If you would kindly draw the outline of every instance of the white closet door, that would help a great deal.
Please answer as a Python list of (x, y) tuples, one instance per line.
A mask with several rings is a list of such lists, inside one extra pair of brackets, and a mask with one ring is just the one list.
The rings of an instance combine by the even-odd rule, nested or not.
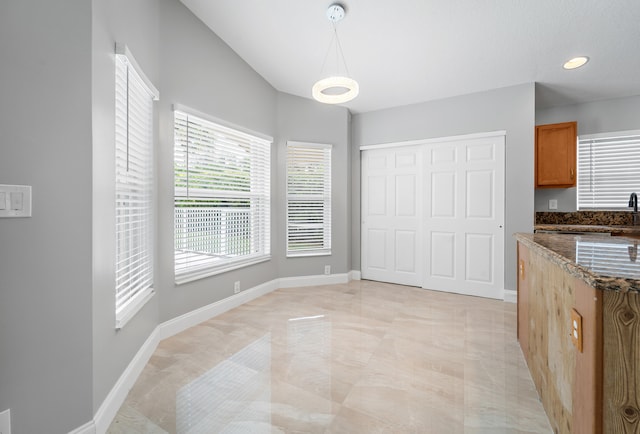
[(493, 298), (503, 298), (504, 284), (504, 218), (505, 140), (504, 136), (491, 137), (427, 144), (424, 151), (424, 173), (425, 197), (423, 219), (426, 240), (423, 288)]
[(422, 269), (423, 236), (421, 227), (422, 195), (421, 169), (422, 163), (421, 147), (417, 146), (370, 150), (362, 153), (362, 278), (367, 279), (416, 286), (421, 286), (423, 274)]

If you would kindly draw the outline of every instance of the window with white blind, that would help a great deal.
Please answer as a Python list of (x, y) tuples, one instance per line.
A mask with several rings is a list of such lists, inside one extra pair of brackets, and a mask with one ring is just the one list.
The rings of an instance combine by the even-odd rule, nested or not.
[(325, 255), (331, 254), (331, 145), (294, 142), (288, 142), (287, 151), (287, 256), (302, 256)]
[(640, 193), (640, 131), (627, 131), (629, 132), (610, 133), (584, 136), (580, 136), (578, 142), (578, 178), (577, 201), (578, 209), (592, 209), (596, 208), (617, 209), (627, 209), (630, 193), (635, 192)]
[(271, 140), (222, 125), (200, 114), (196, 115), (177, 108), (174, 113), (174, 163), (175, 185), (174, 219), (175, 247), (175, 269), (176, 283), (182, 283), (266, 260), (270, 258), (270, 154)]
[(115, 193), (116, 253), (115, 263), (116, 295), (116, 328), (120, 328), (146, 303), (153, 293), (153, 211), (152, 207), (153, 177), (153, 120), (154, 100), (158, 99), (158, 92), (144, 75), (126, 47), (118, 45), (116, 49), (115, 136)]

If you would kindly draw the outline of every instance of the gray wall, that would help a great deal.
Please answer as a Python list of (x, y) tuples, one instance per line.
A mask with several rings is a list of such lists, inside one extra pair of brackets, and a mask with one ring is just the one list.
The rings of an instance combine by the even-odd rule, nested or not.
[[(233, 282), (240, 281), (243, 290), (277, 278), (276, 259), (263, 263), (177, 286), (174, 285), (173, 256), (173, 121), (172, 104), (180, 104), (226, 121), (272, 137), (276, 137), (276, 104), (277, 92), (218, 37), (177, 0), (160, 0), (160, 39), (161, 98), (159, 102), (160, 122), (160, 145), (158, 155), (158, 270), (156, 282), (160, 303), (160, 321), (162, 322), (233, 295)], [(272, 208), (272, 221), (277, 217), (277, 210)], [(272, 196), (275, 192), (275, 180), (272, 179)], [(272, 162), (276, 162), (276, 154), (272, 150)], [(276, 177), (276, 172), (272, 169), (272, 178)], [(274, 231), (272, 224), (272, 239)]]
[[(286, 94), (279, 93), (277, 109), (278, 117), (277, 164), (278, 168), (277, 189), (277, 200), (272, 203), (277, 209), (277, 239), (272, 241), (272, 246), (278, 250), (273, 253), (278, 257), (278, 268), (280, 277), (324, 274), (324, 265), (331, 265), (331, 273), (345, 273), (350, 271), (350, 260), (348, 253), (350, 234), (350, 225), (349, 214), (350, 210), (349, 169), (350, 150), (349, 145), (349, 111), (342, 107), (320, 104), (312, 100)], [(286, 258), (286, 144), (288, 140), (304, 142), (320, 143), (333, 145), (332, 151), (332, 256)]]
[(33, 186), (33, 218), (0, 219), (0, 411), (11, 408), (13, 434), (56, 433), (68, 432), (90, 420), (92, 415), (92, 372), (91, 317), (92, 313), (91, 240), (92, 191), (91, 182), (91, 3), (84, 0), (62, 0), (54, 2), (22, 0), (0, 2), (0, 129), (2, 136), (0, 147), (0, 184), (24, 184)]
[(500, 130), (506, 130), (506, 210), (505, 233), (505, 289), (516, 290), (516, 244), (511, 234), (518, 232), (531, 232), (533, 225), (533, 203), (534, 195), (533, 182), (534, 96), (535, 91), (533, 83), (517, 86), (419, 104), (361, 114), (353, 116), (352, 145), (352, 188), (353, 204), (352, 233), (353, 267), (360, 270), (360, 155), (359, 146), (431, 138)]
[[(515, 244), (509, 234), (532, 229), (534, 85), (525, 85), (350, 117), (347, 109), (320, 105), (305, 99), (278, 93), (177, 0), (62, 0), (49, 3), (26, 0), (0, 3), (0, 52), (2, 59), (0, 82), (0, 129), (3, 133), (0, 163), (0, 183), (33, 185), (33, 218), (0, 220), (0, 276), (0, 411), (11, 407), (14, 434), (67, 432), (89, 421), (149, 334), (159, 323), (232, 295), (233, 282), (240, 279), (243, 290), (278, 277), (322, 274), (327, 263), (335, 274), (360, 269), (359, 145), (445, 136), (503, 129), (507, 130), (507, 288), (515, 288)], [(172, 207), (173, 180), (171, 104), (178, 103), (275, 138), (272, 154), (272, 261), (175, 287), (173, 282)], [(155, 296), (120, 332), (115, 331), (113, 282), (114, 232), (113, 143), (114, 71), (113, 44), (124, 41), (160, 92), (156, 122), (157, 228)], [(288, 139), (333, 144), (333, 256), (287, 259), (284, 253), (284, 145)]]
[[(177, 0), (95, 0), (91, 1), (65, 0), (51, 4), (31, 1), (2, 2), (0, 12), (0, 52), (7, 61), (2, 63), (0, 79), (3, 141), (0, 162), (0, 183), (33, 185), (34, 198), (32, 219), (0, 219), (2, 258), (0, 262), (0, 411), (11, 407), (13, 433), (64, 433), (88, 422), (155, 327), (162, 322), (232, 295), (233, 282), (240, 279), (243, 290), (282, 276), (321, 274), (328, 263), (336, 273), (349, 271), (349, 183), (349, 113), (345, 108), (322, 106), (308, 100), (278, 93)], [(173, 271), (173, 103), (181, 104), (231, 123), (274, 137), (272, 163), (272, 261), (175, 287)], [(155, 295), (121, 331), (115, 331), (114, 251), (114, 42), (125, 43), (160, 92), (156, 120), (156, 158), (157, 198)], [(334, 255), (324, 258), (289, 260), (284, 258), (284, 154), (278, 152), (287, 139), (334, 143)]]
[[(233, 281), (240, 280), (243, 290), (277, 277), (274, 261), (179, 286), (174, 285), (173, 262), (173, 104), (178, 103), (267, 135), (275, 135), (276, 91), (177, 0), (106, 1), (95, 0), (93, 14), (93, 92), (94, 156), (93, 179), (94, 216), (93, 221), (94, 257), (93, 349), (94, 353), (93, 376), (93, 412), (97, 410), (121, 374), (156, 326), (162, 322), (232, 295)], [(155, 296), (121, 331), (115, 331), (114, 296), (113, 288), (115, 247), (114, 220), (114, 154), (113, 150), (114, 64), (113, 49), (115, 42), (126, 43), (145, 73), (160, 91), (160, 99), (156, 104), (156, 198), (157, 202)]]
[[(144, 72), (156, 88), (160, 88), (158, 36), (159, 5), (157, 0), (137, 0), (133, 2), (126, 0), (94, 0), (92, 14), (93, 38), (92, 69), (93, 189), (93, 265), (93, 413), (97, 410), (119, 377), (158, 323), (158, 303), (157, 296), (151, 299), (137, 315), (121, 330), (115, 331), (115, 264), (115, 188), (114, 115), (115, 99), (114, 76), (114, 47), (116, 42), (126, 44)], [(158, 143), (156, 118), (156, 148)]]
[[(337, 189), (334, 202), (334, 224), (335, 255), (327, 259), (305, 261), (306, 267), (284, 260), (283, 228), (283, 170), (280, 137), (335, 144), (334, 181), (336, 185), (345, 185), (348, 171), (348, 111), (343, 108), (322, 106), (308, 100), (278, 93), (177, 0), (146, 0), (132, 3), (124, 0), (106, 2), (96, 0), (94, 8), (94, 71), (93, 75), (94, 109), (94, 261), (93, 350), (94, 412), (98, 408), (124, 370), (157, 324), (233, 295), (233, 282), (240, 281), (243, 290), (282, 276), (323, 273), (325, 263), (331, 264), (335, 273), (348, 271), (348, 189)], [(267, 262), (176, 286), (173, 280), (173, 104), (180, 104), (233, 124), (274, 137), (272, 152), (272, 260)], [(113, 205), (114, 200), (113, 149), (113, 45), (115, 41), (126, 43), (144, 70), (159, 90), (156, 157), (157, 199), (157, 226), (155, 296), (121, 331), (114, 331), (113, 257), (114, 253)]]
[[(578, 121), (578, 135), (592, 134), (640, 129), (640, 96), (615, 99), (582, 104), (536, 110), (536, 125), (573, 121)], [(558, 211), (576, 211), (576, 188), (568, 189), (535, 189), (535, 211), (548, 211), (548, 199), (558, 199)]]

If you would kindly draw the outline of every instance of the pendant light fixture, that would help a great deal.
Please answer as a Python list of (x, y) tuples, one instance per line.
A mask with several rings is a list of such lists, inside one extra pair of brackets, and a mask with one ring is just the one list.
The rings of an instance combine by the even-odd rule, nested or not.
[[(349, 77), (347, 66), (337, 32), (336, 24), (344, 18), (345, 14), (345, 10), (343, 6), (339, 4), (332, 4), (328, 9), (326, 14), (328, 19), (332, 24), (334, 34), (322, 66), (321, 75), (323, 75), (325, 66), (329, 55), (335, 51), (336, 65), (335, 74), (319, 80), (312, 86), (312, 94), (313, 98), (320, 102), (330, 104), (338, 104), (350, 101), (358, 95), (359, 91), (358, 83), (353, 79)], [(340, 59), (344, 68), (344, 76), (340, 74)]]

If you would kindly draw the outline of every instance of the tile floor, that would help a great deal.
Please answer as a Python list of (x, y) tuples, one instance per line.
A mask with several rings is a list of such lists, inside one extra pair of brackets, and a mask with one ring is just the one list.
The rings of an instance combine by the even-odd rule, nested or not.
[(447, 433), (551, 433), (550, 428), (516, 340), (516, 305), (499, 301), (450, 294), (397, 285), (366, 281), (353, 281), (348, 284), (286, 289), (280, 289), (161, 342), (111, 425), (108, 433)]

